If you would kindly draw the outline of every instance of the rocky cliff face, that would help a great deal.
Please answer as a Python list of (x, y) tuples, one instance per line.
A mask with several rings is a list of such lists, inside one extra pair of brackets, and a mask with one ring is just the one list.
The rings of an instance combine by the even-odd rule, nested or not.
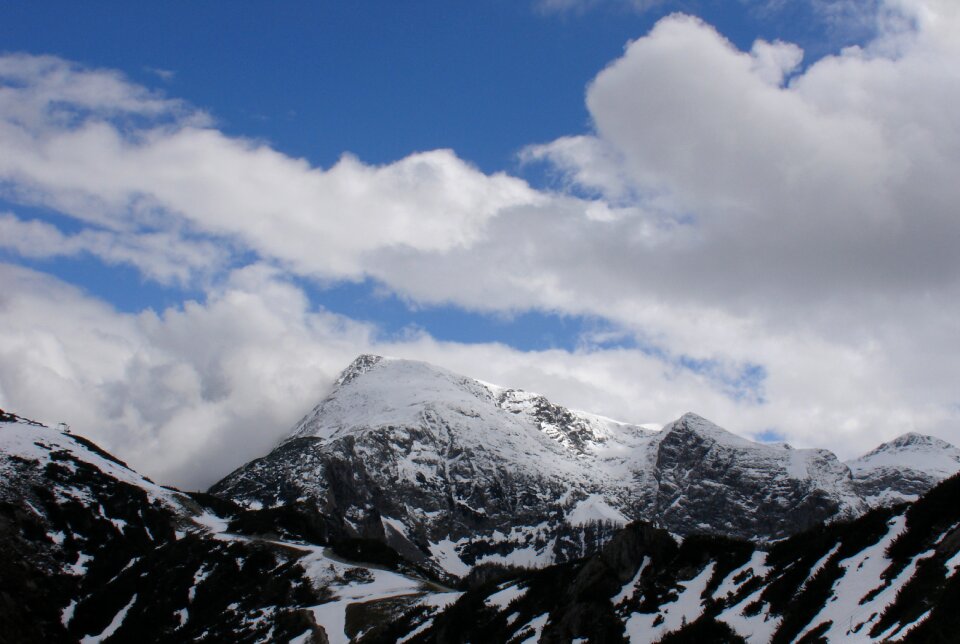
[[(270, 507), (308, 498), (326, 512), (344, 516), (362, 535), (383, 540), (413, 559), (436, 563), (452, 575), (463, 575), (480, 562), (539, 566), (590, 554), (616, 526), (642, 519), (676, 534), (705, 532), (750, 539), (778, 539), (825, 520), (857, 517), (871, 507), (900, 499), (905, 491), (925, 490), (960, 468), (960, 461), (898, 478), (877, 455), (856, 461), (855, 474), (830, 451), (753, 443), (690, 413), (658, 431), (563, 408), (536, 394), (487, 384), (419, 362), (361, 355), (340, 377), (330, 394), (295, 427), (290, 437), (268, 455), (237, 470), (210, 490), (243, 504)], [(914, 440), (919, 465), (925, 448)]]
[(341, 375), (332, 393), (297, 426), (291, 436), (269, 455), (246, 465), (210, 490), (248, 504), (271, 506), (309, 498), (327, 512), (341, 514), (365, 536), (383, 535), (388, 543), (410, 556), (438, 561), (450, 574), (465, 574), (473, 564), (485, 560), (522, 564), (556, 559), (558, 548), (567, 556), (576, 556), (577, 537), (558, 541), (561, 532), (570, 533), (570, 521), (580, 524), (621, 525), (627, 520), (615, 507), (629, 504), (629, 456), (654, 435), (650, 430), (564, 409), (539, 396), (488, 385), (421, 363), (362, 356)]
[(754, 443), (738, 437), (693, 414), (688, 414), (664, 429), (657, 444), (654, 474), (658, 481), (656, 506), (639, 518), (654, 521), (678, 534), (714, 533), (743, 538), (780, 538), (832, 518), (852, 518), (869, 508), (857, 494), (849, 469), (827, 450), (800, 450)]

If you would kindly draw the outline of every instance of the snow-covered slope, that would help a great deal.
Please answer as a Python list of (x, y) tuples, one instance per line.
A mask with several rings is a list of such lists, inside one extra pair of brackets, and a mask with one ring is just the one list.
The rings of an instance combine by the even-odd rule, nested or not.
[[(714, 532), (745, 538), (781, 538), (824, 520), (856, 516), (890, 498), (865, 493), (862, 484), (830, 451), (754, 443), (735, 435), (694, 414), (688, 414), (658, 431), (564, 408), (539, 395), (484, 383), (425, 363), (365, 355), (346, 368), (331, 391), (272, 453), (240, 468), (210, 490), (244, 504), (271, 507), (309, 499), (330, 514), (343, 516), (360, 535), (384, 540), (410, 558), (438, 564), (449, 573), (462, 576), (479, 563), (542, 565), (586, 555), (604, 543), (618, 524), (645, 519), (675, 533)], [(918, 486), (927, 489), (941, 478), (932, 475)]]
[[(410, 446), (411, 451), (397, 466), (400, 477), (435, 476), (437, 463), (433, 445), (454, 439), (460, 449), (488, 460), (506, 462), (517, 474), (561, 477), (582, 482), (598, 477), (610, 480), (624, 476), (630, 455), (653, 436), (655, 432), (555, 406), (539, 395), (497, 387), (421, 362), (363, 355), (341, 376), (334, 392), (316, 407), (296, 428), (290, 438), (316, 438), (328, 444), (348, 438), (360, 439), (371, 431), (390, 436), (393, 441)], [(416, 428), (428, 432), (423, 441), (415, 445), (408, 430)], [(596, 459), (608, 464), (601, 470), (591, 469)]]
[(88, 505), (94, 502), (94, 497), (83, 495), (85, 486), (73, 485), (62, 488), (48, 485), (51, 474), (76, 475), (85, 472), (134, 487), (143, 493), (149, 502), (160, 506), (185, 519), (191, 515), (185, 504), (190, 501), (182, 494), (154, 483), (136, 472), (86, 439), (44, 425), (0, 410), (0, 477), (5, 483), (0, 489), (0, 501), (13, 502), (40, 492), (38, 486), (48, 492), (64, 495), (60, 500), (65, 502), (71, 500)]
[(505, 575), (489, 584), (466, 593), (451, 610), (432, 618), (420, 641), (520, 641), (534, 633), (543, 642), (597, 641), (648, 644), (655, 642), (748, 642), (752, 644), (803, 642), (955, 642), (960, 631), (960, 573), (960, 478), (951, 478), (908, 507), (877, 508), (855, 520), (822, 526), (777, 543), (760, 547), (753, 543), (706, 536), (691, 536), (681, 541), (647, 524), (635, 523), (620, 532), (596, 555), (578, 564)]
[[(248, 464), (210, 489), (244, 503), (257, 503), (268, 507), (308, 498), (329, 513), (344, 516), (361, 535), (384, 540), (409, 557), (436, 561), (449, 573), (462, 576), (476, 563), (491, 562), (530, 565), (583, 554), (582, 530), (574, 530), (566, 540), (566, 516), (575, 510), (579, 525), (595, 519), (594, 532), (615, 529), (605, 508), (627, 508), (632, 501), (633, 463), (658, 434), (644, 428), (562, 408), (537, 395), (486, 384), (420, 362), (361, 356), (342, 374), (330, 395), (299, 423), (291, 436), (268, 456)], [(594, 498), (597, 503), (581, 505), (586, 498)]]
[[(187, 494), (152, 483), (89, 441), (0, 410), (0, 642), (201, 641), (315, 641), (346, 642), (349, 636), (379, 628), (384, 614), (376, 612), (381, 603), (393, 610), (416, 609), (421, 616), (429, 616), (457, 597), (457, 593), (446, 593), (397, 560), (379, 553), (380, 565), (356, 564), (345, 559), (355, 552), (368, 557), (369, 546), (341, 530), (338, 521), (317, 516), (315, 509), (285, 508), (283, 512), (244, 510), (227, 501), (200, 494)], [(372, 615), (346, 618), (353, 605), (367, 606)]]

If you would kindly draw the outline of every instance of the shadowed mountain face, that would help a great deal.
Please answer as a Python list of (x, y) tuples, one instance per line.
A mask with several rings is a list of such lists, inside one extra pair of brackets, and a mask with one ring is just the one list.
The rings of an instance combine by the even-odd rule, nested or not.
[[(411, 559), (461, 577), (479, 562), (538, 566), (592, 554), (621, 524), (643, 520), (677, 534), (711, 533), (746, 539), (779, 539), (826, 520), (858, 517), (872, 507), (914, 497), (960, 469), (960, 458), (944, 460), (942, 442), (926, 437), (899, 439), (856, 461), (853, 471), (829, 451), (753, 443), (690, 413), (657, 431), (561, 407), (536, 394), (494, 386), (419, 362), (362, 355), (342, 373), (330, 394), (305, 417), (273, 452), (240, 468), (210, 489), (243, 505), (270, 507), (307, 499), (331, 515), (341, 516), (363, 536), (383, 540)], [(898, 449), (909, 449), (913, 459), (901, 477), (888, 456)]]

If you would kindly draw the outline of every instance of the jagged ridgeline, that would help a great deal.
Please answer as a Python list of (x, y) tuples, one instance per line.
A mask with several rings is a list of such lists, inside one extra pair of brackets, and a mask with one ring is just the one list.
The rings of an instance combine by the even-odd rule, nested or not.
[(779, 539), (831, 519), (858, 517), (871, 508), (911, 499), (960, 469), (960, 450), (932, 438), (909, 433), (846, 465), (828, 450), (760, 444), (745, 440), (691, 413), (659, 430), (564, 408), (536, 394), (491, 385), (423, 363), (364, 355), (343, 372), (331, 391), (274, 451), (229, 475), (210, 490), (249, 507), (269, 507), (308, 500), (330, 514), (341, 516), (362, 536), (384, 541), (408, 557), (453, 576), (464, 576), (480, 562), (527, 566), (572, 560), (593, 553), (621, 525), (641, 519), (680, 535), (704, 532), (749, 539)]
[(956, 641), (957, 569), (960, 564), (960, 481), (948, 478), (960, 468), (960, 453), (948, 443), (909, 433), (845, 465), (829, 452), (751, 443), (691, 413), (659, 430), (565, 409), (535, 394), (497, 387), (418, 362), (362, 356), (342, 374), (332, 391), (270, 454), (240, 468), (206, 493), (185, 493), (153, 483), (85, 439), (0, 411), (0, 642), (365, 641), (574, 641)]

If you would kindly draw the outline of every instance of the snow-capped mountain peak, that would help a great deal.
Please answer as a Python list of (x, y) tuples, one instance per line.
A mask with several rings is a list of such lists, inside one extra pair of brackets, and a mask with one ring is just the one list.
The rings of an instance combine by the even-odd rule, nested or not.
[(938, 438), (913, 432), (908, 432), (881, 445), (861, 457), (847, 462), (862, 494), (875, 504), (886, 504), (914, 499), (938, 482), (960, 472), (960, 449)]
[(883, 453), (904, 452), (931, 452), (942, 451), (952, 453), (960, 453), (958, 449), (949, 443), (933, 436), (921, 434), (916, 432), (908, 432), (882, 444), (862, 457), (863, 459)]
[[(296, 426), (289, 439), (312, 437), (328, 441), (347, 434), (392, 431), (400, 427), (417, 427), (430, 431), (437, 440), (455, 431), (457, 439), (482, 451), (495, 451), (512, 460), (518, 454), (538, 454), (545, 450), (562, 460), (581, 457), (607, 442), (627, 442), (652, 435), (650, 430), (581, 412), (574, 412), (551, 402), (539, 394), (497, 386), (460, 375), (424, 362), (362, 354), (341, 374), (330, 394)], [(545, 466), (557, 465), (555, 461)]]
[(693, 412), (687, 412), (675, 421), (665, 426), (662, 431), (665, 434), (687, 435), (704, 441), (733, 447), (750, 448), (765, 447), (762, 445), (748, 440), (720, 427), (712, 422)]
[[(780, 538), (824, 520), (858, 516), (869, 508), (934, 485), (938, 475), (907, 476), (907, 489), (892, 470), (880, 482), (852, 476), (850, 468), (829, 451), (752, 442), (690, 412), (657, 431), (566, 408), (538, 394), (486, 383), (419, 361), (363, 355), (343, 372), (328, 395), (301, 421), (274, 452), (238, 470), (212, 488), (240, 502), (275, 506), (306, 498), (343, 516), (360, 531), (385, 540), (412, 557), (425, 554), (457, 576), (484, 561), (541, 565), (583, 555), (597, 544), (584, 537), (593, 529), (587, 517), (601, 524), (646, 519), (679, 534), (710, 531), (746, 538)], [(899, 449), (914, 449), (922, 440), (901, 440)]]
[(873, 450), (858, 458), (847, 463), (855, 474), (882, 467), (905, 468), (941, 477), (950, 476), (960, 471), (960, 450), (947, 442), (932, 436), (909, 432), (882, 444)]
[(476, 381), (423, 362), (370, 355), (362, 355), (340, 374), (331, 393), (298, 424), (289, 438), (314, 437), (322, 439), (330, 439), (345, 432), (363, 431), (385, 426), (407, 425), (420, 423), (425, 413), (440, 409), (469, 415), (481, 407), (487, 406), (495, 400), (489, 388)]

